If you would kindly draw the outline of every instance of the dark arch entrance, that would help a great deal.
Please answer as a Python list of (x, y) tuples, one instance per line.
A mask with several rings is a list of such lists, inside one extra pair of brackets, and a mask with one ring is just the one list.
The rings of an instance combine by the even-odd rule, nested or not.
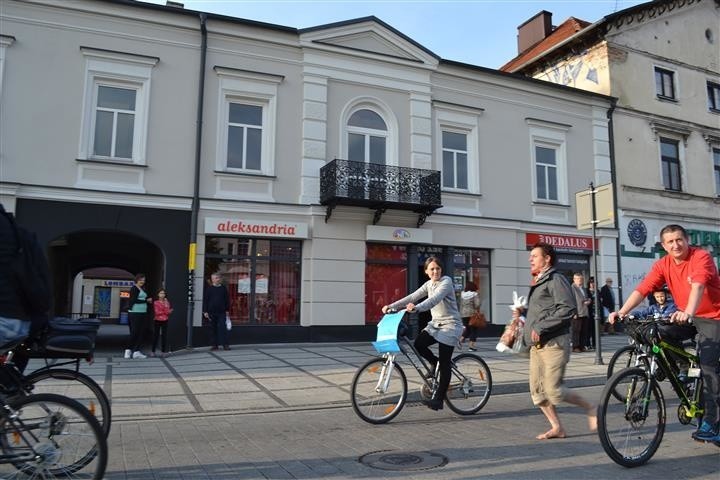
[(54, 284), (54, 314), (61, 315), (71, 313), (73, 280), (78, 273), (89, 268), (100, 267), (120, 268), (132, 273), (142, 272), (147, 275), (149, 293), (154, 295), (158, 288), (162, 287), (166, 289), (174, 309), (168, 333), (171, 349), (176, 350), (186, 346), (187, 284), (187, 248), (189, 236), (190, 215), (189, 211), (37, 200), (17, 199), (16, 216), (20, 224), (37, 234), (39, 240), (46, 248)]

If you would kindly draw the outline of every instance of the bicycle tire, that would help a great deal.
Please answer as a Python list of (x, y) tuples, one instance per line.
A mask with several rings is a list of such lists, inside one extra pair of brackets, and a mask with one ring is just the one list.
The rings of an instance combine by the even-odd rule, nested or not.
[(354, 376), (351, 386), (351, 400), (353, 409), (358, 416), (365, 421), (372, 424), (380, 424), (387, 423), (398, 415), (406, 402), (408, 389), (406, 375), (400, 366), (395, 361), (387, 384), (389, 388), (384, 392), (378, 392), (377, 387), (384, 373), (384, 367), (388, 359), (378, 357), (370, 360), (360, 367)]
[[(88, 375), (74, 370), (53, 368), (34, 371), (24, 377), (24, 382), (33, 386), (33, 393), (56, 393), (77, 400), (97, 418), (107, 438), (111, 427), (111, 404), (104, 390)], [(78, 383), (86, 387), (79, 390)], [(68, 385), (68, 381), (73, 382)]]
[(492, 377), (491, 372), (485, 361), (476, 354), (465, 353), (456, 356), (453, 360), (453, 365), (451, 380), (446, 395), (445, 402), (452, 411), (460, 415), (473, 415), (482, 409), (489, 400), (492, 389)]
[[(617, 464), (630, 468), (642, 465), (652, 458), (661, 443), (665, 430), (666, 418), (665, 401), (658, 382), (642, 368), (628, 368), (615, 373), (608, 382), (603, 390), (598, 411), (598, 435), (606, 454)], [(618, 401), (613, 393), (615, 389), (625, 392), (623, 401)], [(642, 411), (646, 398), (648, 413)]]
[(13, 480), (30, 477), (47, 479), (72, 478), (81, 470), (85, 470), (81, 477), (102, 480), (107, 466), (108, 456), (107, 440), (97, 419), (83, 406), (78, 402), (65, 396), (47, 393), (22, 396), (14, 398), (10, 405), (15, 412), (12, 416), (4, 414), (0, 418), (0, 447), (5, 455), (31, 454), (31, 459), (21, 459), (0, 464), (0, 477), (6, 480)]
[[(627, 345), (615, 351), (608, 363), (607, 372), (607, 378), (609, 379), (617, 372), (624, 369), (634, 367), (638, 353), (635, 345)], [(613, 396), (619, 401), (624, 401), (623, 394), (614, 390), (613, 391)]]

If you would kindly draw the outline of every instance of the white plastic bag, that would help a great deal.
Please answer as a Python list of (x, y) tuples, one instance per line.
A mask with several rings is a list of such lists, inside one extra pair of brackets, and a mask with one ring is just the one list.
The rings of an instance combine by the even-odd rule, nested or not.
[(227, 330), (230, 331), (232, 328), (232, 324), (231, 320), (229, 316), (226, 316), (225, 325)]

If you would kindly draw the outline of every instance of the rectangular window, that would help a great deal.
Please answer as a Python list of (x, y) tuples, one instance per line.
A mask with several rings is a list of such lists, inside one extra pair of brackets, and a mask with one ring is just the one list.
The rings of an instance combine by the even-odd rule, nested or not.
[(557, 149), (544, 146), (535, 145), (535, 158), (536, 188), (538, 200), (558, 201), (558, 182), (557, 159)]
[(105, 85), (98, 85), (97, 95), (93, 149), (93, 156), (128, 159), (132, 159), (135, 117), (136, 101), (136, 90)]
[(661, 160), (663, 184), (666, 190), (681, 191), (680, 159), (679, 156), (679, 141), (666, 138), (661, 138)]
[(227, 159), (227, 168), (261, 171), (261, 164), (263, 113), (261, 106), (229, 103)]
[(657, 67), (655, 67), (655, 74), (656, 94), (659, 98), (676, 100), (674, 76), (674, 72)]
[(713, 148), (714, 184), (715, 182), (716, 195), (720, 197), (720, 148)]
[(720, 113), (720, 84), (715, 83), (711, 82), (707, 82), (707, 87), (708, 107), (712, 112)]
[(383, 306), (407, 295), (408, 287), (407, 247), (403, 245), (393, 245), (367, 244), (365, 276), (365, 324), (370, 325), (377, 324), (382, 316), (381, 310)]
[(223, 277), (223, 282), (228, 289), (231, 301), (230, 316), (234, 325), (299, 325), (299, 316), (301, 273), (301, 241), (291, 240), (263, 239), (208, 236), (206, 242), (205, 276), (209, 279), (211, 273), (220, 272)]
[(443, 187), (448, 188), (468, 190), (468, 154), (467, 135), (463, 133), (459, 133), (447, 131), (442, 131), (442, 155)]

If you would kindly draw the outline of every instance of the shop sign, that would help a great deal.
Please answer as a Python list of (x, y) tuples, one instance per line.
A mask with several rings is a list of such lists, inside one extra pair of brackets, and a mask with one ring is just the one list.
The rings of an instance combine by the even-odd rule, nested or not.
[(535, 243), (544, 242), (554, 246), (557, 252), (570, 253), (579, 253), (592, 254), (592, 237), (573, 236), (553, 234), (533, 233), (526, 233), (526, 248), (531, 248)]
[(391, 227), (368, 225), (366, 228), (366, 240), (371, 241), (406, 243), (417, 243), (432, 244), (432, 230), (424, 229), (397, 227)]
[(204, 234), (214, 234), (261, 237), (272, 237), (302, 239), (308, 238), (308, 224), (279, 221), (267, 221), (252, 219), (207, 218), (206, 217)]
[(134, 284), (134, 282), (130, 280), (107, 280), (103, 281), (103, 286), (114, 287), (132, 287)]

